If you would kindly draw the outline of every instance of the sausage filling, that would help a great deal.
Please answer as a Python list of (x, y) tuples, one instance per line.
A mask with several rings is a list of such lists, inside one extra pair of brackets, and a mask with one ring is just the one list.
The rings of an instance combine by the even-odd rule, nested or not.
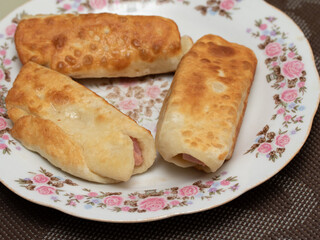
[(205, 166), (205, 164), (196, 158), (188, 154), (184, 154), (183, 152), (182, 157), (183, 159), (190, 162), (198, 164), (202, 166)]
[(135, 163), (135, 167), (140, 166), (141, 166), (143, 162), (143, 158), (141, 149), (139, 143), (136, 138), (130, 137), (133, 143), (134, 153), (133, 151)]

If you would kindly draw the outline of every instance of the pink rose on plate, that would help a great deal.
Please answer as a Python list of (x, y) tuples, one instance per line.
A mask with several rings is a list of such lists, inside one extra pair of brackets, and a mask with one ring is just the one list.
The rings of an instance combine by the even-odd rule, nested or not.
[(0, 79), (1, 81), (4, 77), (5, 76), (3, 71), (4, 70), (0, 69)]
[(279, 56), (282, 52), (282, 48), (281, 44), (280, 44), (276, 42), (271, 42), (273, 43), (269, 43), (266, 47), (265, 50), (266, 54), (270, 57)]
[(4, 118), (0, 117), (0, 130), (2, 130), (6, 128), (7, 126), (7, 124)]
[(135, 199), (137, 198), (133, 195), (129, 196), (129, 199)]
[(0, 150), (6, 149), (7, 147), (7, 145), (5, 144), (0, 144)]
[(226, 10), (230, 10), (234, 7), (234, 3), (235, 4), (233, 0), (223, 0), (220, 4), (220, 8)]
[(262, 143), (258, 149), (258, 152), (263, 153), (267, 153), (271, 151), (272, 149), (272, 148), (271, 144), (267, 143)]
[(300, 88), (305, 86), (305, 82), (299, 82), (299, 83), (296, 85)]
[(230, 184), (230, 181), (226, 180), (223, 180), (219, 183), (223, 186), (226, 186)]
[(193, 196), (197, 194), (199, 192), (199, 188), (197, 186), (191, 185), (190, 186), (186, 186), (182, 188), (179, 190), (179, 194), (182, 196)]
[(37, 188), (36, 187), (36, 191), (39, 191), (37, 192), (43, 195), (49, 195), (54, 194), (56, 189), (54, 187), (46, 186), (41, 186)]
[(89, 2), (90, 6), (94, 9), (100, 9), (104, 8), (107, 4), (107, 0), (90, 0)]
[(4, 50), (0, 50), (0, 54), (1, 56), (5, 56), (6, 54), (6, 50), (2, 49)]
[(177, 200), (174, 200), (169, 203), (173, 206), (179, 205), (181, 203)]
[(3, 134), (2, 139), (7, 140), (9, 140), (9, 136), (8, 135), (4, 135)]
[(33, 178), (34, 182), (39, 183), (47, 183), (50, 179), (44, 175), (42, 174), (37, 174), (39, 175), (35, 175)]
[(304, 69), (304, 65), (301, 61), (297, 60), (292, 60), (294, 61), (289, 61), (284, 63), (282, 69), (283, 74), (289, 78), (291, 79), (296, 77), (300, 77), (301, 74)]
[(277, 136), (276, 141), (276, 145), (281, 146), (279, 147), (284, 147), (286, 145), (290, 142), (290, 138), (289, 136), (285, 134), (286, 135), (281, 135)]
[(273, 63), (272, 61), (272, 66), (277, 66), (278, 64), (277, 60), (276, 62), (275, 60)]
[(126, 206), (124, 207), (122, 207), (121, 210), (127, 212), (130, 210), (130, 207)]
[(266, 25), (268, 24), (261, 24), (259, 28), (261, 29), (259, 30), (266, 30), (268, 26)]
[(4, 108), (0, 108), (0, 113), (5, 113), (5, 109)]
[(280, 108), (279, 110), (278, 108), (277, 114), (282, 114), (286, 111), (285, 110), (284, 108)]
[(214, 182), (215, 181), (208, 181), (205, 183), (207, 186), (211, 186)]
[(81, 200), (85, 197), (82, 195), (75, 195), (75, 199), (80, 200)]
[(3, 63), (5, 64), (3, 65), (10, 65), (11, 64), (11, 60), (9, 59), (4, 59)]
[(302, 122), (302, 117), (300, 116), (296, 118), (296, 121), (300, 122), (301, 120)]
[(9, 25), (6, 29), (6, 34), (9, 36), (13, 36), (15, 34), (16, 28), (16, 24), (13, 24)]
[(64, 4), (63, 7), (65, 10), (70, 10), (71, 9), (71, 5), (69, 4)]
[(120, 196), (110, 196), (105, 198), (103, 199), (105, 200), (103, 200), (106, 205), (109, 206), (118, 206), (122, 204), (123, 200), (124, 199)]
[(120, 108), (124, 110), (131, 110), (136, 108), (138, 104), (138, 101), (135, 99), (126, 99), (119, 103)]
[(285, 121), (289, 121), (292, 117), (291, 115), (286, 115), (284, 118)]
[(147, 88), (146, 93), (150, 98), (157, 98), (161, 91), (159, 87), (157, 86), (151, 86)]
[(79, 5), (78, 9), (77, 7), (78, 12), (80, 12), (84, 11), (84, 7), (81, 5)]
[(142, 209), (149, 211), (157, 211), (163, 209), (166, 205), (166, 200), (164, 198), (156, 197), (151, 197), (153, 198), (148, 198), (144, 200), (139, 203), (139, 208)]
[(98, 196), (98, 193), (94, 192), (89, 192), (88, 195), (90, 197), (94, 197)]
[(284, 82), (282, 82), (280, 85), (281, 89), (282, 88), (287, 84)]
[(288, 55), (289, 58), (293, 58), (295, 55), (295, 53), (293, 52), (289, 52)]
[(298, 94), (297, 90), (295, 89), (288, 89), (290, 90), (285, 90), (281, 95), (281, 99), (286, 102), (292, 102), (297, 98)]
[(264, 41), (266, 39), (266, 35), (261, 35), (260, 38), (260, 40)]

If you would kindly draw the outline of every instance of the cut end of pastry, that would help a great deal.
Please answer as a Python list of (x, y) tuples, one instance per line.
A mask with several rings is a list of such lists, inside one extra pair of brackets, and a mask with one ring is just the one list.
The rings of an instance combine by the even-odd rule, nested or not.
[(183, 53), (183, 55), (189, 51), (193, 45), (193, 40), (191, 39), (192, 38), (186, 35), (185, 35), (181, 37), (181, 49)]

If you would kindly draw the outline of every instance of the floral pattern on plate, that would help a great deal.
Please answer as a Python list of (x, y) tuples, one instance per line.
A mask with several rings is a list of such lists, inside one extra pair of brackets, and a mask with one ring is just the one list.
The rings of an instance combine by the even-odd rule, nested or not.
[(228, 19), (232, 19), (231, 15), (233, 10), (239, 10), (238, 6), (237, 8), (238, 3), (242, 1), (243, 0), (208, 0), (207, 2), (206, 0), (206, 5), (199, 5), (195, 7), (196, 10), (201, 12), (202, 15), (206, 15), (207, 13), (211, 15), (214, 15), (219, 14), (219, 15), (227, 18)]
[(171, 83), (172, 76), (170, 73), (165, 75), (159, 75), (135, 78), (133, 79), (127, 78), (115, 79), (99, 81), (95, 87), (95, 91), (101, 96), (105, 98), (108, 102), (127, 115), (151, 131), (152, 134), (155, 135), (156, 129), (156, 122), (159, 116), (163, 101), (167, 93)]
[(258, 45), (259, 49), (263, 51), (266, 56), (265, 63), (270, 72), (266, 77), (267, 82), (278, 92), (273, 97), (275, 105), (276, 113), (272, 115), (271, 120), (281, 119), (282, 123), (282, 127), (277, 131), (270, 131), (268, 124), (257, 135), (256, 143), (252, 145), (250, 149), (245, 153), (256, 153), (256, 158), (261, 154), (265, 156), (273, 162), (283, 154), (292, 137), (300, 130), (299, 123), (303, 123), (305, 106), (302, 104), (303, 96), (307, 90), (305, 85), (307, 72), (304, 69), (304, 64), (301, 55), (299, 55), (297, 48), (294, 43), (287, 43), (287, 34), (281, 31), (279, 27), (275, 23), (276, 17), (265, 17), (267, 18), (255, 21), (255, 26), (259, 30), (254, 30), (249, 27), (246, 31), (263, 42)]
[[(7, 44), (8, 49), (0, 49), (0, 58), (12, 60), (10, 65), (2, 65), (2, 76), (0, 82), (0, 146), (0, 156), (0, 181), (18, 195), (38, 204), (48, 206), (78, 217), (105, 222), (141, 222), (157, 220), (177, 215), (198, 212), (213, 208), (226, 203), (267, 180), (282, 169), (294, 156), (304, 143), (307, 137), (318, 102), (319, 88), (318, 77), (308, 42), (294, 23), (283, 14), (275, 10), (263, 1), (251, 0), (241, 1), (232, 0), (234, 8), (228, 10), (235, 21), (231, 21), (225, 15), (221, 17), (218, 11), (211, 13), (212, 7), (220, 5), (222, 1), (192, 0), (126, 0), (113, 1), (97, 0), (93, 1), (81, 0), (56, 0), (50, 1), (32, 0), (1, 21), (0, 46)], [(246, 133), (239, 136), (240, 144), (232, 159), (223, 165), (221, 171), (228, 171), (227, 175), (221, 174), (219, 179), (215, 179), (214, 174), (203, 174), (191, 169), (173, 168), (166, 163), (158, 161), (156, 166), (144, 175), (134, 177), (130, 182), (117, 185), (100, 185), (79, 180), (70, 176), (71, 183), (66, 179), (65, 174), (37, 155), (22, 147), (17, 141), (15, 145), (8, 131), (12, 126), (6, 112), (4, 99), (20, 69), (20, 63), (12, 59), (17, 55), (13, 42), (13, 32), (24, 10), (31, 14), (46, 13), (80, 13), (108, 11), (117, 13), (156, 14), (163, 15), (176, 20), (181, 30), (195, 39), (201, 32), (206, 33), (213, 32), (220, 36), (229, 35), (229, 40), (235, 42), (247, 40), (250, 47), (258, 51), (260, 72), (263, 81), (256, 81), (257, 90), (263, 88), (265, 94), (256, 101), (265, 105), (252, 104), (249, 119), (254, 119), (254, 126), (248, 126), (248, 122), (244, 122), (242, 126)], [(122, 86), (120, 79), (109, 79), (89, 80), (83, 84), (103, 97), (107, 98), (123, 112), (134, 118), (143, 126), (154, 132), (157, 118), (165, 93), (171, 83), (172, 75), (158, 75), (130, 80), (125, 78)], [(207, 12), (203, 16), (198, 9), (194, 9), (199, 5), (207, 6)], [(253, 142), (252, 154), (243, 155)], [(257, 20), (255, 30), (246, 29)], [(258, 118), (260, 111), (264, 111), (266, 118)], [(214, 28), (217, 17), (221, 26)], [(273, 14), (278, 18), (263, 18)], [(260, 161), (253, 161), (254, 155), (258, 156)], [(37, 171), (42, 166), (47, 172)], [(30, 175), (26, 169), (35, 170)], [(255, 174), (250, 174), (250, 169), (255, 169)], [(235, 34), (235, 25), (240, 34)], [(106, 6), (101, 10), (99, 3)], [(155, 104), (147, 111), (149, 104)], [(267, 159), (276, 163), (270, 165)], [(284, 33), (287, 26), (290, 32)], [(55, 174), (47, 177), (48, 172)], [(257, 97), (256, 92), (250, 96)], [(292, 63), (284, 64), (290, 61), (297, 61)], [(267, 75), (267, 81), (263, 80)], [(140, 99), (136, 97), (142, 95)]]
[[(100, 10), (113, 5), (117, 5), (121, 3), (132, 2), (148, 2), (151, 0), (55, 0), (58, 5), (58, 13), (82, 13), (86, 11), (89, 12), (93, 12), (97, 10)], [(233, 10), (239, 10), (238, 3), (243, 0), (210, 0), (205, 3), (207, 5), (198, 5), (194, 8), (198, 11), (203, 15), (205, 15), (208, 13), (213, 16), (217, 14), (220, 16), (226, 17), (228, 19), (232, 19), (231, 15)], [(187, 5), (191, 2), (187, 0), (156, 0), (156, 4), (181, 3)]]
[(28, 190), (32, 191), (36, 190), (39, 194), (44, 195), (52, 195), (54, 194), (59, 195), (61, 191), (62, 192), (61, 188), (63, 188), (65, 184), (73, 186), (77, 186), (79, 184), (74, 183), (72, 180), (68, 179), (64, 179), (60, 177), (55, 176), (41, 167), (38, 174), (33, 172), (28, 172), (34, 176), (31, 178), (25, 178), (16, 180), (20, 185), (20, 186), (24, 187)]
[(10, 83), (12, 80), (11, 75), (11, 71), (13, 63), (19, 58), (15, 55), (9, 57), (8, 50), (12, 46), (13, 40), (17, 25), (21, 18), (27, 14), (23, 11), (21, 14), (17, 14), (15, 18), (13, 18), (11, 22), (5, 29), (5, 34), (0, 34), (0, 39), (5, 38), (4, 43), (0, 47), (0, 151), (3, 154), (10, 154), (12, 150), (9, 146), (16, 146), (16, 150), (21, 150), (21, 146), (17, 146), (17, 142), (8, 135), (10, 129), (8, 120), (8, 116), (6, 112), (5, 103), (5, 97), (8, 91), (8, 87), (4, 84), (5, 82)]
[(16, 181), (20, 186), (41, 195), (48, 195), (53, 202), (62, 202), (71, 207), (82, 207), (86, 209), (97, 208), (106, 209), (117, 212), (136, 212), (141, 213), (149, 211), (153, 212), (155, 211), (166, 210), (177, 207), (181, 207), (191, 205), (196, 201), (211, 200), (214, 196), (222, 194), (227, 191), (234, 191), (238, 190), (240, 186), (236, 176), (232, 176), (226, 177), (227, 172), (223, 172), (219, 175), (205, 181), (199, 180), (190, 185), (167, 188), (161, 190), (157, 189), (145, 190), (142, 192), (135, 192), (127, 194), (120, 192), (105, 192), (101, 191), (97, 192), (86, 188), (79, 190), (75, 193), (64, 189), (65, 185), (74, 186), (79, 186), (71, 180), (56, 176), (41, 167), (39, 173), (29, 172), (32, 176), (25, 178), (21, 178)]
[[(64, 13), (71, 12), (76, 13), (93, 12), (97, 10), (100, 10), (112, 5), (118, 5), (122, 3), (139, 2), (148, 2), (151, 0), (55, 0), (58, 5), (58, 13)], [(173, 3), (178, 2), (188, 5), (190, 2), (187, 0), (156, 0), (157, 4)]]

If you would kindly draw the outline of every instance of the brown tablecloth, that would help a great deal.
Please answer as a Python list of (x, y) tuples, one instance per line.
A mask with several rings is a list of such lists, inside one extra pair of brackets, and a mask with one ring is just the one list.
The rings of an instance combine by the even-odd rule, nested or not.
[[(0, 239), (147, 239), (320, 239), (320, 210), (319, 206), (320, 178), (320, 114), (318, 109), (309, 138), (297, 156), (278, 174), (268, 181), (231, 202), (220, 207), (204, 212), (189, 215), (179, 216), (155, 222), (134, 224), (121, 224), (94, 222), (73, 217), (55, 210), (37, 205), (22, 199), (0, 184)], [(317, 68), (320, 69), (320, 0), (267, 0), (272, 4), (287, 13), (301, 28), (309, 40), (315, 55)]]

